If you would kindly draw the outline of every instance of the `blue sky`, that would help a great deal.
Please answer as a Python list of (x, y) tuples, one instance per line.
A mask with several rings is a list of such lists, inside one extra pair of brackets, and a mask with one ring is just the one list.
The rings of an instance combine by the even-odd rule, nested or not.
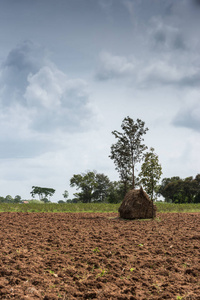
[(135, 120), (138, 118), (144, 121), (149, 130), (145, 137), (145, 141), (148, 147), (154, 147), (163, 169), (163, 177), (178, 176), (182, 177), (193, 176), (200, 172), (200, 116), (200, 41), (198, 31), (200, 24), (200, 2), (196, 0), (74, 0), (0, 0), (0, 127), (0, 176), (1, 196), (20, 194), (24, 198), (30, 198), (31, 187), (35, 185), (56, 188), (56, 193), (52, 201), (62, 199), (62, 193), (67, 189), (73, 198), (73, 190), (69, 188), (69, 180), (75, 174), (93, 170), (106, 174), (112, 180), (119, 180), (113, 162), (108, 158), (111, 144), (115, 142), (111, 133), (115, 129), (119, 130), (124, 117), (129, 116)]

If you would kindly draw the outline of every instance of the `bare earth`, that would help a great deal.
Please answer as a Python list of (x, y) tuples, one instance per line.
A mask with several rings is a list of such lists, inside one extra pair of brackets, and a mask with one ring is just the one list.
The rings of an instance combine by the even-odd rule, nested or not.
[(0, 299), (42, 299), (46, 300), (55, 299), (136, 299), (200, 299), (200, 213), (164, 214), (158, 214), (155, 220), (143, 220), (127, 221), (119, 219), (117, 214), (111, 213), (73, 213), (0, 213)]

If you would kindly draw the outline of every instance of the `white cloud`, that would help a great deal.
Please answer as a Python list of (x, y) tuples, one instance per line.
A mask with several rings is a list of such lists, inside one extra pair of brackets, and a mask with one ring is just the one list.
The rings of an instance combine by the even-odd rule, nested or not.
[(58, 129), (63, 130), (69, 129), (69, 131), (79, 130), (79, 128), (84, 129), (83, 126), (92, 115), (92, 111), (89, 106), (89, 94), (87, 90), (87, 85), (85, 81), (80, 79), (70, 79), (62, 72), (55, 67), (42, 67), (35, 75), (29, 75), (28, 80), (29, 83), (26, 89), (24, 96), (27, 102), (28, 107), (34, 109), (34, 117), (32, 121), (34, 129), (50, 131)]
[(199, 84), (200, 76), (200, 64), (194, 64), (195, 59), (197, 63), (200, 60), (200, 56), (195, 57), (191, 55), (187, 54), (181, 54), (179, 53), (174, 55), (168, 54), (163, 54), (157, 57), (153, 56), (148, 56), (142, 60), (139, 58), (133, 56), (129, 57), (123, 56), (117, 56), (107, 52), (105, 52), (100, 55), (100, 66), (96, 74), (97, 80), (103, 81), (124, 79), (129, 83), (137, 87), (151, 87), (159, 85), (184, 86), (184, 87), (191, 86), (195, 86)]
[(167, 62), (167, 57), (166, 60), (154, 60), (148, 64), (145, 68), (145, 65), (138, 74), (139, 83), (142, 85), (160, 85), (160, 84), (176, 86), (187, 86), (196, 85), (198, 80), (197, 79), (199, 76), (199, 68), (191, 65), (184, 65), (176, 64), (176, 62), (168, 61)]
[(121, 56), (113, 55), (107, 52), (104, 52), (100, 54), (100, 60), (101, 64), (99, 69), (97, 72), (97, 79), (102, 80), (107, 80), (115, 78), (121, 78), (133, 75), (136, 69), (136, 62), (132, 59)]
[[(0, 115), (0, 126), (5, 129), (0, 134), (0, 139), (4, 144), (5, 147), (1, 149), (0, 157), (7, 156), (18, 156), (29, 155), (35, 155), (44, 151), (51, 145), (52, 149), (54, 148), (54, 138), (48, 136), (56, 132), (64, 132), (67, 134), (87, 130), (95, 114), (89, 100), (89, 94), (87, 84), (84, 80), (77, 78), (68, 78), (66, 74), (57, 68), (54, 64), (47, 60), (44, 51), (39, 47), (34, 46), (31, 42), (24, 42), (11, 51), (0, 69), (0, 85), (1, 89), (0, 98), (0, 104), (1, 108)], [(10, 146), (13, 142), (13, 150), (6, 152), (6, 148)], [(30, 141), (36, 146), (29, 147)]]

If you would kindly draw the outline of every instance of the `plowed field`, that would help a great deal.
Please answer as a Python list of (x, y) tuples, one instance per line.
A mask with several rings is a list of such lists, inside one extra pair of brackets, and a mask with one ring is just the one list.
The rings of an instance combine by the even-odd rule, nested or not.
[(127, 221), (117, 218), (118, 214), (112, 213), (70, 213), (0, 213), (0, 299), (41, 299), (45, 300), (56, 299), (145, 299), (200, 299), (200, 213), (169, 213), (158, 214), (155, 220), (141, 220)]

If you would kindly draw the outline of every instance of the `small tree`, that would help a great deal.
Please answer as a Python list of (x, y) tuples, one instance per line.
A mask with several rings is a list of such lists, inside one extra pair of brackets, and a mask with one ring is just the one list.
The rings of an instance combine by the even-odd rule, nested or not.
[(66, 202), (64, 200), (60, 200), (59, 199), (58, 204), (64, 204)]
[(151, 200), (154, 200), (154, 194), (156, 190), (157, 186), (162, 174), (162, 169), (161, 164), (160, 164), (158, 159), (158, 155), (154, 153), (154, 148), (150, 148), (150, 152), (148, 152), (145, 154), (145, 158), (143, 163), (141, 167), (141, 171), (139, 175), (140, 181), (140, 182), (144, 187), (148, 195), (149, 193)]
[(55, 193), (55, 189), (49, 188), (40, 187), (36, 186), (32, 186), (32, 191), (30, 193), (33, 198), (36, 196), (34, 195), (38, 195), (40, 200), (44, 201), (45, 202), (51, 201), (46, 198), (48, 197), (50, 198)]
[(106, 202), (111, 203), (119, 203), (123, 200), (124, 196), (124, 190), (123, 183), (119, 181), (113, 181), (115, 182), (111, 182), (110, 185), (109, 190), (108, 188), (108, 193), (107, 197)]
[(135, 165), (143, 159), (144, 154), (143, 154), (147, 147), (142, 143), (144, 139), (141, 137), (147, 132), (148, 128), (145, 128), (145, 123), (138, 118), (135, 123), (130, 117), (126, 117), (123, 121), (121, 127), (123, 131), (122, 133), (115, 130), (112, 133), (118, 141), (111, 146), (111, 155), (109, 156), (114, 162), (116, 169), (119, 173), (121, 181), (124, 183), (124, 192), (126, 193), (130, 179), (131, 177), (131, 183), (133, 190), (135, 187)]
[(20, 195), (16, 195), (14, 199), (14, 203), (20, 203), (21, 201), (22, 200)]
[(11, 195), (7, 195), (5, 198), (5, 203), (13, 203), (14, 201), (14, 200)]
[(66, 202), (67, 202), (67, 201), (69, 194), (67, 190), (65, 190), (63, 194), (63, 196)]

